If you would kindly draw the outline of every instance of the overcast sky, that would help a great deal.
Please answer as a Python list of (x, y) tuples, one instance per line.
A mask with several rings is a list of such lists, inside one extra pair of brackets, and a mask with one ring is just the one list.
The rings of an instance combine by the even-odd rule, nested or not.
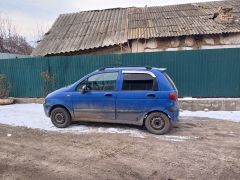
[(47, 28), (50, 28), (54, 21), (58, 16), (59, 14), (89, 10), (101, 9), (117, 7), (127, 7), (134, 6), (141, 7), (146, 5), (151, 6), (158, 6), (167, 5), (188, 3), (195, 2), (199, 2), (214, 1), (212, 0), (0, 0), (0, 13), (4, 16), (8, 16), (12, 21), (19, 33), (26, 37), (29, 42), (33, 41), (37, 33), (37, 29), (42, 26), (45, 32)]

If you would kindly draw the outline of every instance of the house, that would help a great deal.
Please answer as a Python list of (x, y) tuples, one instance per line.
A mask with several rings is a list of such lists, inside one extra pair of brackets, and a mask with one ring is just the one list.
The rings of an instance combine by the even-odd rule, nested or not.
[(165, 6), (145, 7), (138, 7), (120, 8), (100, 10), (88, 11), (60, 15), (51, 28), (45, 35), (31, 55), (38, 56), (75, 55), (90, 54), (125, 53), (162, 51), (181, 50), (205, 49), (218, 48), (229, 48), (240, 47), (240, 5), (239, 0), (222, 1)]
[(22, 55), (18, 54), (6, 53), (0, 53), (0, 60), (3, 59), (12, 59), (25, 58), (29, 58), (32, 56), (28, 55)]

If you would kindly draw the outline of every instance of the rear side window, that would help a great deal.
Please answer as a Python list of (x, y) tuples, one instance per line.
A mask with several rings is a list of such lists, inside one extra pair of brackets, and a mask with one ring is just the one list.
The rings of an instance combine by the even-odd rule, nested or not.
[(163, 74), (169, 82), (175, 91), (176, 89), (177, 91), (177, 89), (174, 83), (167, 73), (165, 71)]
[(123, 83), (122, 90), (125, 91), (136, 91), (153, 90), (157, 90), (157, 84), (155, 78), (148, 74), (144, 73), (124, 73), (123, 76)]

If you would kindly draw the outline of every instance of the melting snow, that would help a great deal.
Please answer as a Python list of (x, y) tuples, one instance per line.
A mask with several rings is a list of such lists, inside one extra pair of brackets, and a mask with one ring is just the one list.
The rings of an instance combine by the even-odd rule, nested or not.
[(194, 138), (194, 139), (197, 137), (182, 136), (177, 136), (169, 135), (166, 135), (162, 136), (156, 136), (157, 139), (166, 140), (167, 141), (171, 141), (180, 142), (192, 139)]
[[(5, 124), (15, 126), (21, 126), (29, 128), (45, 130), (50, 131), (69, 132), (74, 133), (101, 133), (122, 134), (126, 134), (133, 137), (144, 138), (150, 135), (150, 134), (138, 129), (129, 127), (121, 127), (116, 125), (115, 127), (104, 127), (81, 125), (73, 125), (68, 128), (64, 129), (58, 129), (51, 123), (50, 119), (46, 117), (43, 111), (43, 108), (41, 104), (13, 104), (15, 105), (0, 106), (0, 124)], [(240, 122), (240, 111), (236, 112), (225, 112), (221, 111), (215, 112), (195, 112), (185, 111), (181, 113), (181, 116), (202, 117), (214, 118), (219, 119), (228, 120), (238, 122)], [(185, 141), (190, 139), (194, 139), (196, 137), (180, 136), (176, 136), (166, 135), (164, 136), (153, 136), (157, 138), (157, 139), (169, 141)]]
[(226, 120), (236, 122), (240, 122), (240, 111), (208, 111), (210, 112), (200, 111), (193, 112), (191, 111), (184, 111), (180, 113), (181, 116), (190, 117), (201, 117), (217, 119), (222, 120)]

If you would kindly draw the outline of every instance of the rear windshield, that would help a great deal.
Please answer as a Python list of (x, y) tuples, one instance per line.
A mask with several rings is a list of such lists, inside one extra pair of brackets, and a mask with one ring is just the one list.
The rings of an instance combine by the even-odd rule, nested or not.
[(177, 91), (177, 89), (174, 83), (171, 78), (170, 78), (166, 72), (163, 72), (164, 75), (167, 79), (175, 91), (176, 89)]

